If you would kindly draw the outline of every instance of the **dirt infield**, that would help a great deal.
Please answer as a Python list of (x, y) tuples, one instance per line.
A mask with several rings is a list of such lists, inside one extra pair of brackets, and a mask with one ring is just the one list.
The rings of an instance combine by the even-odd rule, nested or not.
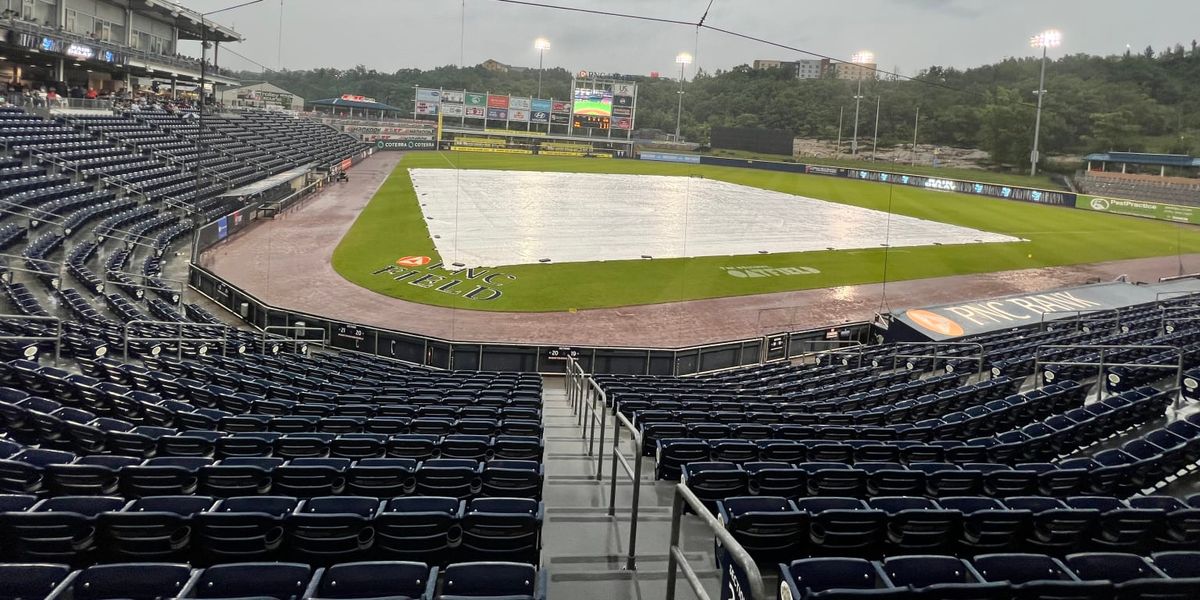
[[(201, 264), (268, 304), (340, 320), (458, 341), (673, 348), (759, 336), (787, 330), (811, 329), (845, 322), (869, 320), (877, 311), (1036, 291), (1126, 276), (1135, 281), (1155, 281), (1160, 277), (1179, 274), (1181, 262), (1176, 256), (888, 283), (878, 284), (564, 313), (496, 313), (426, 306), (381, 295), (346, 281), (330, 266), (331, 255), (338, 242), (402, 157), (401, 153), (381, 152), (363, 161), (350, 172), (350, 182), (335, 184), (272, 221), (264, 222), (203, 253)], [(1200, 254), (1182, 256), (1183, 272), (1200, 270)]]

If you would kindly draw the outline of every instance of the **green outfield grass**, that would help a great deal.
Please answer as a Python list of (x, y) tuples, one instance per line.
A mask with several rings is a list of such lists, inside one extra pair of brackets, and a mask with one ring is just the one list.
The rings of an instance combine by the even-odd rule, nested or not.
[[(475, 275), (447, 293), (392, 279), (395, 274), (373, 274), (403, 256), (424, 255), (439, 260), (408, 177), (407, 168), (456, 168), (677, 175), (694, 175), (836, 202), (895, 213), (1010, 235), (1030, 241), (1017, 243), (899, 248), (888, 252), (887, 277), (888, 281), (1105, 261), (1200, 252), (1200, 229), (1143, 219), (852, 180), (735, 168), (636, 161), (438, 152), (408, 153), (353, 225), (333, 254), (333, 267), (347, 280), (382, 294), (428, 304), (479, 310), (535, 312), (622, 306), (875, 283), (884, 279), (884, 249), (630, 261), (525, 265), (496, 268), (503, 276), (502, 296), (487, 302), (462, 298), (482, 274), (439, 274), (447, 279), (422, 282), (432, 286)], [(821, 274), (759, 278), (732, 278), (721, 267), (751, 266), (816, 268)]]

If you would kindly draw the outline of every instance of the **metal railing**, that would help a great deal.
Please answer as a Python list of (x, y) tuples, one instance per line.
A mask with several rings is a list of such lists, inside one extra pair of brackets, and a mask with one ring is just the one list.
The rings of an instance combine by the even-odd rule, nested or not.
[[(933, 348), (932, 354), (916, 354), (904, 352), (893, 355), (893, 369), (899, 369), (900, 359), (905, 359), (905, 367), (911, 371), (917, 366), (911, 361), (915, 360), (932, 359), (934, 369), (938, 364), (938, 359), (951, 360), (964, 360), (976, 362), (977, 366), (976, 375), (982, 380), (984, 369), (984, 364), (986, 357), (986, 349), (982, 344), (975, 342), (912, 342), (904, 344), (908, 346), (929, 347)], [(939, 349), (948, 346), (954, 348), (978, 348), (978, 355), (973, 356), (951, 355), (940, 353)]]
[[(1117, 309), (1103, 309), (1093, 310), (1073, 310), (1045, 311), (1040, 314), (1039, 331), (1046, 331), (1052, 323), (1065, 321), (1061, 319), (1046, 320), (1047, 315), (1073, 315), (1076, 317), (1065, 322), (1074, 323), (1076, 330), (1085, 329), (1089, 323), (1114, 321), (1114, 329), (1119, 329), (1121, 324), (1121, 311)], [(1108, 315), (1113, 314), (1112, 319), (1098, 318), (1088, 318), (1093, 315)]]
[[(54, 348), (54, 361), (56, 366), (61, 359), (62, 336), (63, 332), (62, 319), (51, 316), (23, 315), (19, 314), (0, 314), (0, 321), (17, 320), (44, 322), (54, 322), (55, 336), (0, 336), (0, 342), (34, 342), (34, 348), (38, 342), (53, 342)], [(26, 358), (32, 359), (36, 358), (36, 353), (31, 356), (26, 353)]]
[[(681, 570), (695, 595), (701, 600), (712, 600), (680, 546), (681, 524), (686, 504), (714, 534), (731, 561), (743, 570), (745, 579), (750, 589), (746, 591), (739, 590), (732, 597), (753, 600), (766, 600), (767, 596), (762, 574), (751, 556), (684, 483), (676, 484), (673, 498), (665, 599), (674, 600), (676, 595), (677, 571)], [(737, 580), (736, 575), (729, 573), (732, 586)]]
[[(632, 492), (628, 549), (626, 557), (626, 569), (631, 571), (636, 570), (636, 546), (639, 510), (640, 506), (641, 476), (644, 457), (643, 452), (644, 436), (616, 407), (614, 402), (613, 413), (612, 464), (610, 478), (610, 493), (608, 515), (615, 520), (616, 514), (616, 499), (618, 467), (629, 477), (633, 485)], [(628, 431), (634, 446), (633, 465), (620, 453), (622, 429)]]
[[(182, 360), (183, 352), (183, 344), (187, 342), (201, 344), (196, 351), (202, 355), (207, 353), (207, 343), (219, 343), (222, 357), (226, 352), (230, 326), (222, 324), (212, 324), (184, 322), (145, 320), (132, 320), (122, 325), (123, 357), (129, 359), (129, 347), (132, 342), (175, 342), (177, 359)], [(177, 336), (130, 336), (131, 329), (136, 325), (176, 328)], [(220, 337), (207, 338), (184, 336), (184, 328), (214, 330), (220, 331)], [(151, 350), (151, 355), (158, 356), (162, 350), (158, 345)]]
[[(52, 289), (60, 289), (65, 279), (65, 262), (61, 262), (5, 253), (0, 253), (0, 277), (6, 277), (5, 282), (12, 282), (11, 272), (20, 272), (27, 273), (40, 277), (48, 275), (52, 276), (49, 284)], [(46, 272), (10, 264), (10, 259), (28, 262), (44, 266), (52, 267), (54, 272)]]
[[(261, 352), (266, 353), (268, 348), (268, 339), (296, 342), (302, 342), (307, 346), (311, 342), (315, 342), (323, 349), (327, 348), (326, 331), (324, 328), (306, 326), (268, 326), (262, 329), (261, 344)], [(320, 337), (316, 339), (309, 339), (305, 337), (289, 336), (284, 334), (274, 333), (275, 331), (290, 332), (320, 332)], [(278, 352), (277, 347), (272, 347), (272, 355)], [(306, 347), (304, 352), (307, 352)]]
[[(1044, 345), (1038, 347), (1035, 353), (1034, 371), (1035, 385), (1039, 388), (1044, 387), (1049, 379), (1042, 372), (1042, 367), (1051, 365), (1064, 366), (1093, 367), (1097, 368), (1097, 398), (1104, 399), (1107, 390), (1105, 374), (1109, 368), (1119, 367), (1176, 370), (1174, 389), (1179, 390), (1185, 368), (1185, 353), (1179, 347), (1166, 345)], [(1154, 350), (1176, 353), (1177, 362), (1173, 364), (1125, 362), (1113, 363), (1107, 361), (1106, 354), (1114, 350), (1122, 351), (1131, 349)], [(1067, 359), (1059, 360), (1044, 360), (1043, 350), (1067, 349), (1099, 352), (1098, 360), (1091, 362)], [(1175, 408), (1179, 408), (1179, 400), (1177, 395)]]
[(111, 283), (120, 288), (131, 288), (143, 291), (141, 295), (133, 294), (139, 299), (144, 298), (147, 290), (153, 292), (169, 291), (172, 295), (170, 304), (177, 304), (183, 299), (186, 286), (186, 282), (181, 280), (161, 277), (157, 277), (161, 282), (176, 284), (172, 287), (162, 287), (143, 283), (123, 282), (110, 278), (114, 275), (124, 275), (131, 278), (139, 278), (145, 283), (151, 276), (129, 272), (105, 269), (103, 283)]

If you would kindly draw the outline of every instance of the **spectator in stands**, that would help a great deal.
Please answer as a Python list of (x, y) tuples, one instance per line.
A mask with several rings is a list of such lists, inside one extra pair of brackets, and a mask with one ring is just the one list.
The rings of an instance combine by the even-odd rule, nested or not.
[(94, 100), (98, 98), (98, 92), (93, 88), (89, 87), (85, 95), (85, 99)]

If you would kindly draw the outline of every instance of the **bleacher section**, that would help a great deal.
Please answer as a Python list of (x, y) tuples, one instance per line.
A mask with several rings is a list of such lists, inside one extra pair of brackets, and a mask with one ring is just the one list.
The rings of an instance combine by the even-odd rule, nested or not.
[(1200, 206), (1200, 180), (1187, 178), (1088, 171), (1078, 174), (1075, 178), (1075, 182), (1081, 192), (1092, 195), (1113, 198), (1149, 201), (1192, 206)]

